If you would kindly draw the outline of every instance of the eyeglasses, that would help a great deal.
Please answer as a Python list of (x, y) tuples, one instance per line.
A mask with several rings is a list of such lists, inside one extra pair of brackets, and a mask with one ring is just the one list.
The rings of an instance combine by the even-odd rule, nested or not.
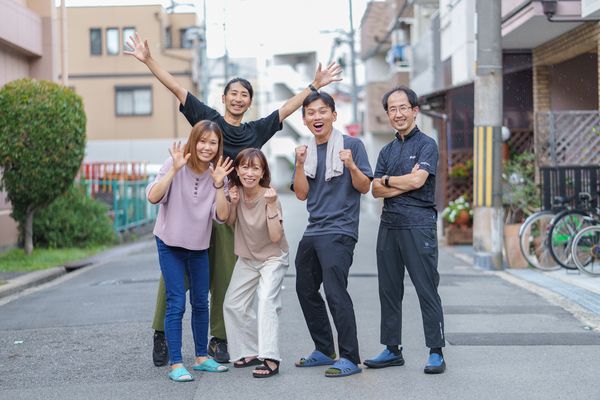
[(404, 115), (405, 115), (409, 112), (408, 111), (413, 109), (415, 107), (411, 106), (404, 105), (397, 107), (392, 107), (388, 108), (387, 113), (391, 115), (394, 115), (398, 113), (398, 112)]

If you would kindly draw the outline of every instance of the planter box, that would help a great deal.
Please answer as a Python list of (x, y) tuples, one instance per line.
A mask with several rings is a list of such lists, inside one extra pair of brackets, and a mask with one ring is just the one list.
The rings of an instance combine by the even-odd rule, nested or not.
[(525, 268), (529, 265), (522, 254), (519, 243), (519, 238), (518, 234), (521, 223), (515, 224), (506, 224), (504, 227), (504, 240), (505, 256), (506, 264), (511, 268)]
[(452, 225), (448, 225), (444, 230), (445, 237), (447, 245), (457, 245), (472, 244), (472, 240), (473, 234), (472, 227), (464, 226)]

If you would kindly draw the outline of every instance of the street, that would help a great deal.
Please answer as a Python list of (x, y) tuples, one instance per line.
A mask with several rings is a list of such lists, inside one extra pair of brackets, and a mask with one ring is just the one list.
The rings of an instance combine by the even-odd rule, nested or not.
[[(306, 206), (287, 192), (281, 196), (291, 264), (284, 282), (280, 343), (284, 359), (279, 376), (261, 380), (252, 378), (250, 369), (234, 369), (230, 363), (230, 372), (216, 374), (193, 372), (196, 379), (193, 383), (174, 383), (167, 378), (168, 367), (156, 368), (152, 363), (152, 321), (159, 270), (154, 240), (147, 236), (137, 251), (68, 274), (0, 305), (0, 399), (229, 399), (234, 398), (263, 399), (369, 399), (374, 398), (430, 399), (600, 399), (600, 385), (596, 379), (600, 364), (600, 334), (567, 311), (542, 297), (504, 279), (499, 273), (477, 269), (456, 254), (452, 247), (440, 246), (440, 292), (445, 312), (447, 346), (444, 350), (447, 372), (437, 376), (424, 375), (423, 370), (427, 357), (417, 297), (407, 275), (404, 303), (403, 348), (406, 365), (378, 370), (363, 369), (363, 373), (346, 378), (330, 379), (323, 376), (324, 368), (295, 368), (295, 360), (310, 353), (313, 348), (294, 290), (294, 265), (295, 249), (306, 225)], [(375, 250), (379, 210), (377, 204), (364, 198), (359, 235), (349, 287), (355, 308), (362, 359), (371, 358), (382, 350), (379, 340), (379, 307)], [(184, 363), (189, 367), (194, 359), (188, 306), (184, 322)]]

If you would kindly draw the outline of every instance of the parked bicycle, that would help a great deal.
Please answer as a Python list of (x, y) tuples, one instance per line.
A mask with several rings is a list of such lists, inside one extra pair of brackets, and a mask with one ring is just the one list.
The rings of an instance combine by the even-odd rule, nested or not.
[(550, 253), (556, 262), (562, 267), (566, 269), (573, 270), (577, 269), (572, 252), (574, 239), (578, 232), (587, 227), (594, 225), (594, 221), (598, 220), (599, 216), (599, 212), (595, 204), (593, 204), (591, 194), (584, 192), (579, 193), (579, 201), (577, 207), (559, 212), (554, 217), (550, 223), (548, 234), (548, 245)]
[(550, 253), (548, 235), (550, 223), (557, 213), (569, 209), (568, 205), (573, 199), (573, 197), (568, 197), (556, 196), (553, 200), (553, 210), (541, 210), (532, 214), (524, 221), (519, 230), (519, 241), (521, 252), (528, 264), (535, 268), (545, 271), (550, 271), (560, 269), (561, 265), (556, 262)]

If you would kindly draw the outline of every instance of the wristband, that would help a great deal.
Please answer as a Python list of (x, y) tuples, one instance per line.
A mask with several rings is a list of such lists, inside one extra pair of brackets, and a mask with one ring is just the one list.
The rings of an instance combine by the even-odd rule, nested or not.
[(381, 177), (381, 182), (384, 187), (388, 187), (389, 183), (389, 176), (387, 175), (385, 175)]
[(213, 187), (216, 189), (220, 189), (224, 187), (225, 183), (224, 182), (220, 185), (222, 186), (216, 186), (214, 182), (213, 183)]
[(311, 91), (316, 92), (318, 92), (318, 90), (314, 87), (312, 83), (308, 85), (308, 87)]

